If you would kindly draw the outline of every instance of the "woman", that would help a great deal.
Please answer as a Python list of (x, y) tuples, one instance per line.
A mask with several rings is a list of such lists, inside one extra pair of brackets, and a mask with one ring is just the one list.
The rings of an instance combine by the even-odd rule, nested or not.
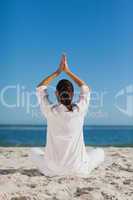
[[(83, 81), (74, 74), (71, 71), (68, 66), (66, 57), (67, 56), (63, 55), (61, 61), (59, 69), (51, 75), (44, 79), (37, 87), (37, 95), (41, 110), (43, 114), (47, 121), (47, 140), (44, 154), (39, 148), (33, 148), (31, 155), (36, 164), (38, 168), (44, 175), (48, 176), (69, 175), (86, 176), (104, 160), (104, 153), (103, 149), (97, 148), (87, 154), (87, 150), (86, 152), (83, 136), (83, 129), (84, 119), (87, 112), (90, 100), (90, 87)], [(51, 103), (48, 96), (47, 87), (51, 81), (59, 75), (63, 70), (80, 88), (80, 93), (78, 101), (74, 103), (72, 102), (74, 94), (74, 89), (73, 85), (69, 80), (63, 79), (59, 81), (57, 85), (55, 94), (59, 103), (55, 104)]]

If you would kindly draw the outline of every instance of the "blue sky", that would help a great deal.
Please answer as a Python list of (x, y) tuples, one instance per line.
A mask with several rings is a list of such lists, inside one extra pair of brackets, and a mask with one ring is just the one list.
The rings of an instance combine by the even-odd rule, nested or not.
[[(133, 2), (130, 0), (92, 0), (66, 0), (68, 1), (60, 0), (56, 1), (34, 0), (4, 0), (0, 2), (0, 67), (1, 71), (0, 76), (0, 88), (1, 92), (7, 86), (11, 86), (13, 89), (7, 89), (4, 95), (4, 100), (11, 105), (15, 103), (17, 96), (15, 86), (20, 87), (20, 100), (22, 97), (22, 93), (26, 96), (28, 92), (30, 93), (35, 91), (35, 88), (39, 81), (57, 69), (62, 52), (66, 52), (71, 70), (78, 75), (90, 85), (92, 90), (90, 105), (86, 119), (86, 124), (112, 124), (133, 125), (133, 110), (130, 116), (119, 110), (115, 105), (117, 103), (119, 107), (125, 110), (128, 105), (126, 104), (127, 98), (125, 94), (116, 99), (115, 95), (123, 88), (125, 92), (127, 87), (133, 84), (133, 60), (132, 56), (133, 48), (133, 41), (132, 37), (133, 33)], [(0, 110), (0, 124), (6, 123), (19, 124), (41, 124), (45, 122), (39, 112), (39, 108), (31, 108), (27, 113), (27, 103), (17, 107), (9, 108), (4, 105), (1, 97)], [(59, 79), (68, 77), (64, 74), (52, 82), (52, 87), (54, 87)], [(50, 97), (53, 98), (53, 89), (49, 88)], [(34, 103), (37, 101), (34, 95), (30, 99)], [(103, 100), (98, 98), (104, 94)], [(78, 91), (78, 89), (75, 85), (75, 90)]]

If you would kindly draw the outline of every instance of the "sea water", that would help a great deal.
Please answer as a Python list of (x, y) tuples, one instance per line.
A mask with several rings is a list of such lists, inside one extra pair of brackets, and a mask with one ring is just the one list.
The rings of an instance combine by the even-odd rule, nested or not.
[[(46, 141), (47, 133), (46, 135), (47, 130), (47, 126), (37, 125), (12, 125), (14, 126), (8, 125), (1, 125), (0, 128), (0, 146), (3, 147), (12, 147), (19, 146), (21, 147), (44, 146), (46, 145)], [(86, 145), (95, 146), (118, 146), (129, 147), (133, 147), (133, 126), (84, 126), (84, 140)]]

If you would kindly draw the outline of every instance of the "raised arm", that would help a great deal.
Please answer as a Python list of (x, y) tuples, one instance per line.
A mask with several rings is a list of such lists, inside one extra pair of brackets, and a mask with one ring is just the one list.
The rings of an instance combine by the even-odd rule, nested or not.
[(63, 55), (63, 62), (64, 66), (63, 67), (63, 71), (67, 72), (65, 73), (69, 75), (67, 76), (69, 76), (74, 80), (76, 84), (80, 87), (83, 85), (87, 85), (89, 88), (90, 90), (90, 87), (82, 80), (70, 70), (67, 63), (67, 59), (65, 55)]
[(45, 86), (49, 85), (50, 82), (60, 74), (58, 71), (53, 72), (51, 75), (48, 76), (40, 82), (37, 86), (38, 87), (42, 86), (43, 85), (47, 85)]
[(55, 78), (60, 75), (60, 74), (63, 70), (63, 56), (62, 58), (58, 69), (50, 75), (48, 76), (40, 82), (37, 86), (38, 87), (42, 86), (43, 85), (47, 86), (48, 85), (49, 85), (51, 81)]

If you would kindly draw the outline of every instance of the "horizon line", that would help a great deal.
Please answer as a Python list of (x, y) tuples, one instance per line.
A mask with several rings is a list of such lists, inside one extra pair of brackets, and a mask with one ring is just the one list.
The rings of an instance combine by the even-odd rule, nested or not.
[[(47, 126), (47, 124), (0, 124), (0, 126)], [(119, 124), (84, 124), (84, 126), (133, 126), (133, 125), (125, 125), (121, 124), (123, 125)]]

